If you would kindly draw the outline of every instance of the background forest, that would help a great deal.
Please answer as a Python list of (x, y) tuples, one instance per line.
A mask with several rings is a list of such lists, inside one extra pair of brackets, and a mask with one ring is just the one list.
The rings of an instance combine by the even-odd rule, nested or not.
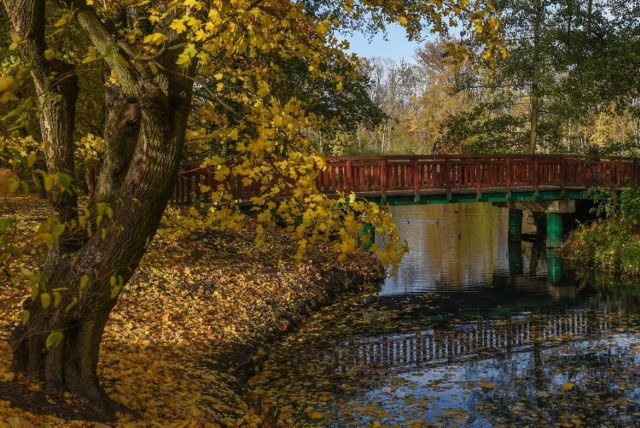
[[(387, 116), (373, 127), (361, 122), (355, 129), (346, 128), (331, 135), (314, 135), (316, 143), (325, 154), (429, 154), (435, 141), (441, 138), (446, 153), (585, 153), (593, 145), (599, 146), (601, 153), (611, 155), (637, 155), (640, 145), (640, 1), (505, 0), (496, 2), (504, 18), (507, 58), (497, 60), (473, 54), (474, 46), (459, 40), (466, 35), (450, 27), (450, 37), (424, 43), (415, 53), (413, 62), (376, 58), (365, 60), (360, 70), (370, 81), (369, 93), (371, 100)], [(460, 56), (462, 46), (472, 49)]]

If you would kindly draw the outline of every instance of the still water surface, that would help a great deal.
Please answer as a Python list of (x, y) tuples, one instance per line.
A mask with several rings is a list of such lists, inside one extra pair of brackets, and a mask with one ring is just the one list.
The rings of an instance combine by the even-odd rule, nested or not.
[(411, 249), (396, 274), (385, 281), (377, 296), (349, 296), (317, 315), (292, 336), (274, 346), (262, 372), (250, 381), (255, 396), (278, 410), (278, 420), (287, 426), (469, 426), (473, 427), (512, 426), (640, 426), (640, 287), (633, 285), (596, 286), (577, 282), (557, 271), (558, 259), (548, 259), (545, 247), (526, 242), (514, 245), (507, 242), (508, 211), (481, 203), (402, 207), (394, 208), (392, 214)]

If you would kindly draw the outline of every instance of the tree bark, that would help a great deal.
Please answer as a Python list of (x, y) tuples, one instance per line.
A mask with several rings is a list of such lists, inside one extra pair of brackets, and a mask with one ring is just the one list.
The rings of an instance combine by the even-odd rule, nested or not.
[[(45, 53), (47, 46), (45, 40), (45, 0), (2, 0), (11, 22), (13, 30), (22, 40), (21, 47), (22, 53), (31, 65), (31, 74), (36, 90), (36, 95), (42, 112), (40, 120), (40, 125), (47, 167), (49, 174), (64, 173), (73, 178), (74, 172), (74, 145), (73, 138), (76, 104), (79, 89), (75, 68), (70, 64), (57, 59), (47, 60)], [(62, 223), (77, 219), (77, 194), (73, 185), (68, 191), (53, 189), (47, 194)]]
[[(111, 107), (105, 125), (106, 162), (98, 180), (99, 188), (90, 208), (95, 216), (98, 203), (110, 203), (114, 216), (98, 225), (93, 217), (93, 233), (83, 237), (73, 246), (57, 245), (49, 252), (42, 271), (43, 279), (33, 297), (25, 301), (24, 308), (30, 314), (27, 322), (16, 327), (11, 338), (13, 369), (43, 383), (46, 390), (51, 392), (70, 391), (93, 405), (100, 419), (113, 420), (118, 406), (111, 401), (100, 385), (96, 373), (103, 330), (121, 290), (133, 273), (155, 233), (172, 192), (181, 158), (191, 101), (193, 83), (189, 76), (193, 69), (184, 72), (175, 65), (179, 49), (174, 49), (156, 60), (167, 73), (145, 74), (138, 67), (122, 65), (131, 60), (125, 52), (118, 51), (104, 58), (120, 84), (117, 88), (110, 88), (108, 102)], [(36, 83), (38, 100), (43, 111), (41, 125), (44, 141), (51, 141), (46, 156), (54, 171), (73, 171), (73, 147), (72, 138), (77, 94), (75, 73), (59, 62), (44, 60), (45, 0), (3, 0), (15, 30), (24, 41), (23, 54), (34, 61), (33, 79)], [(113, 38), (91, 7), (80, 1), (73, 1), (76, 19), (100, 54), (114, 46)], [(70, 197), (64, 192), (52, 203), (66, 221), (77, 215), (77, 200), (74, 192)], [(44, 306), (39, 295), (59, 293), (59, 302)], [(56, 344), (46, 342), (53, 332), (62, 333), (62, 340)], [(53, 72), (55, 84), (45, 84)]]

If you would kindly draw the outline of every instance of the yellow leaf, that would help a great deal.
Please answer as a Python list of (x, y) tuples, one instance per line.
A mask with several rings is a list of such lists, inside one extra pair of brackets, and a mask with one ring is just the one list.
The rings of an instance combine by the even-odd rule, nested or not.
[(54, 57), (54, 51), (50, 49), (48, 49), (44, 51), (44, 56), (46, 60), (51, 61)]
[(97, 58), (97, 51), (95, 47), (93, 46), (89, 46), (88, 49), (88, 53), (87, 55), (82, 61), (83, 64), (91, 62), (96, 60)]
[(14, 79), (12, 77), (8, 76), (0, 76), (0, 93), (11, 91), (13, 88)]
[(37, 155), (34, 153), (30, 153), (27, 157), (27, 161), (28, 167), (32, 167), (35, 163), (37, 159)]
[(26, 325), (30, 317), (30, 311), (28, 310), (24, 310), (23, 309), (21, 319), (22, 317), (22, 324), (23, 326)]
[(149, 67), (153, 74), (156, 75), (158, 73), (158, 69), (156, 65), (153, 61), (149, 61), (148, 64)]
[(160, 33), (154, 33), (144, 37), (143, 42), (143, 43), (148, 44), (156, 44), (156, 45), (164, 43), (166, 41), (166, 37), (164, 34)]
[(67, 24), (68, 21), (66, 17), (61, 17), (61, 18), (57, 20), (54, 24), (55, 27), (61, 27)]
[(325, 418), (325, 414), (321, 412), (309, 410), (308, 412), (307, 410), (307, 416), (312, 419), (321, 419)]
[(567, 391), (572, 390), (574, 386), (574, 383), (570, 382), (566, 382), (563, 386), (563, 389)]
[(170, 26), (171, 29), (175, 30), (178, 34), (182, 33), (186, 31), (186, 27), (182, 21), (180, 20), (174, 19), (176, 20), (173, 20)]

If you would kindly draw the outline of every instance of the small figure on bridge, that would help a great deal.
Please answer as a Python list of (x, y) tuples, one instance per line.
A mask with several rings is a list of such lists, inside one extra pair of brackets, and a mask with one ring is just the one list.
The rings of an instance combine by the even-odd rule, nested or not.
[(441, 141), (439, 140), (437, 141), (436, 141), (432, 149), (432, 154), (435, 155), (440, 155), (445, 154), (442, 148)]

